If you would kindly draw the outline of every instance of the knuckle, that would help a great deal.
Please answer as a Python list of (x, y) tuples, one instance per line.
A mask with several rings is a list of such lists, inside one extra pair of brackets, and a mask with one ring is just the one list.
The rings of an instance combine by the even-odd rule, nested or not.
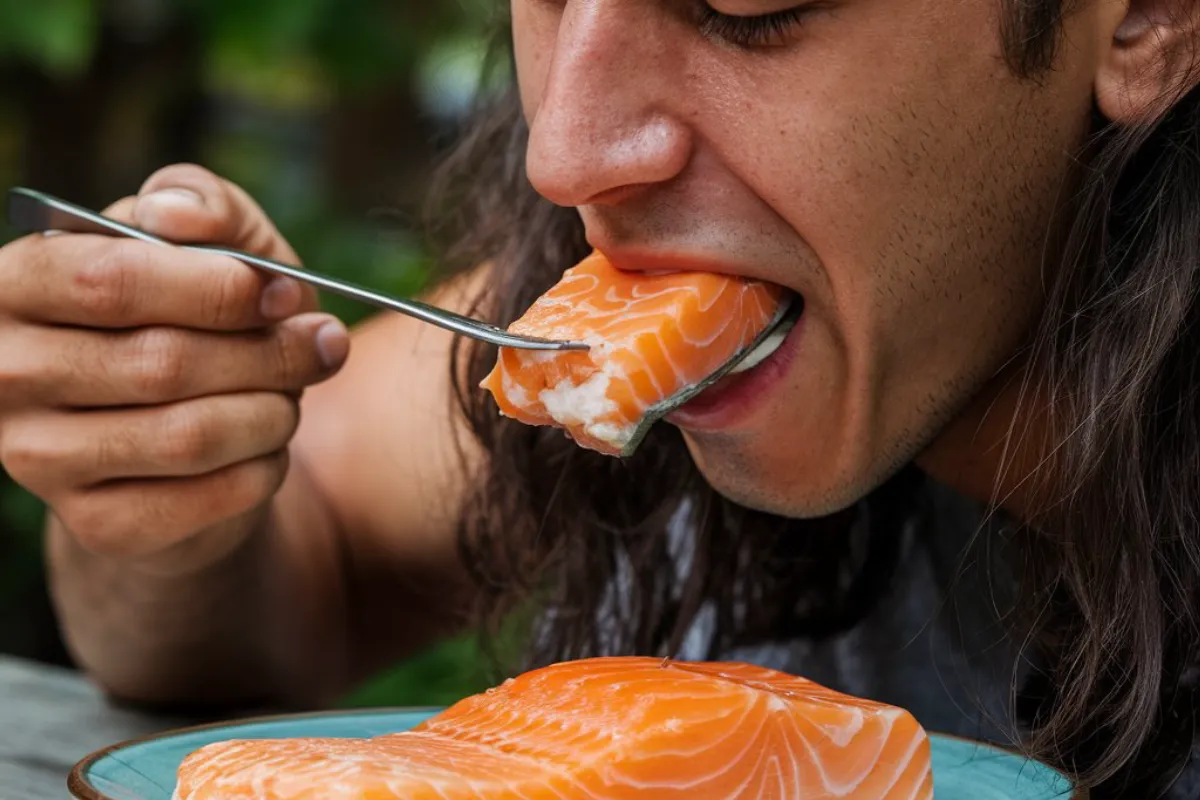
[(5, 426), (0, 441), (0, 462), (15, 482), (33, 491), (46, 490), (51, 475), (61, 469), (65, 456), (56, 445), (57, 439), (27, 425), (10, 424)]
[(133, 272), (140, 266), (145, 264), (148, 257), (147, 251), (136, 242), (117, 241), (107, 244), (95, 257), (84, 264), (75, 272), (73, 280), (74, 302), (93, 318), (109, 321), (119, 321), (127, 316), (135, 304)]
[(189, 361), (187, 357), (187, 336), (183, 331), (162, 327), (153, 327), (140, 330), (133, 337), (130, 379), (136, 391), (143, 397), (153, 399), (178, 396), (186, 390), (189, 377)]
[(24, 483), (39, 472), (44, 460), (43, 451), (36, 437), (26, 435), (21, 427), (14, 425), (5, 426), (0, 442), (0, 463), (12, 478), (19, 483)]
[(188, 465), (206, 462), (218, 447), (217, 428), (208, 424), (207, 415), (194, 405), (189, 405), (169, 410), (165, 415), (160, 429), (157, 433), (155, 446), (161, 459), (170, 464)]
[(258, 294), (255, 277), (251, 271), (231, 261), (228, 269), (213, 270), (210, 284), (201, 300), (202, 307), (205, 318), (217, 323), (229, 320), (237, 320), (250, 316), (257, 304)]
[(136, 432), (128, 426), (112, 426), (105, 429), (93, 446), (89, 455), (92, 463), (88, 465), (90, 471), (102, 476), (108, 476), (120, 473), (128, 469), (132, 460), (136, 461), (140, 455), (141, 450)]

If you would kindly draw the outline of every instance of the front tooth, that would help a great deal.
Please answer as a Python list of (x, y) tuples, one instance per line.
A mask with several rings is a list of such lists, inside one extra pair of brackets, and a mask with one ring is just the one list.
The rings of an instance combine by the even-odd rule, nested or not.
[(749, 353), (731, 370), (729, 374), (737, 374), (753, 368), (769, 357), (783, 344), (790, 328), (777, 330), (770, 335), (759, 345)]

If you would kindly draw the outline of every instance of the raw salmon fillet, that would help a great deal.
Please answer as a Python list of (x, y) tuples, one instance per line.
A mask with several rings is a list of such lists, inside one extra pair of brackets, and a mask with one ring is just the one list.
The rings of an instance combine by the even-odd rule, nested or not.
[(481, 385), (494, 395), (502, 413), (527, 424), (563, 427), (578, 444), (611, 455), (622, 455), (637, 426), (652, 407), (682, 390), (701, 382), (750, 345), (774, 321), (787, 295), (783, 288), (759, 281), (703, 272), (646, 273), (618, 271), (602, 254), (594, 253), (572, 269), (508, 329), (512, 332), (560, 340), (581, 341), (591, 346), (589, 351), (544, 352), (501, 348), (496, 367)]
[(176, 800), (352, 800), (807, 800), (932, 800), (931, 747), (923, 728), (904, 710), (834, 692), (805, 679), (745, 664), (668, 662), (644, 658), (603, 658), (569, 662), (530, 672), (485, 693), (468, 698), (411, 731), (361, 740), (326, 739), (237, 741), (207, 746), (188, 757), (180, 767)]

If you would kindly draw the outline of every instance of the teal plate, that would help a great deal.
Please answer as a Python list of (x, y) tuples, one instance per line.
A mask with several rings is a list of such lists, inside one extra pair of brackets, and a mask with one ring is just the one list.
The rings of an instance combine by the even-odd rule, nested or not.
[[(81, 761), (70, 774), (69, 791), (78, 800), (171, 800), (177, 768), (188, 754), (210, 743), (232, 739), (307, 737), (363, 738), (406, 730), (433, 715), (437, 709), (405, 709), (296, 715), (180, 730), (107, 748)], [(931, 739), (936, 800), (1083, 800), (1083, 794), (1072, 794), (1070, 783), (1058, 773), (1042, 765), (995, 748), (955, 738), (932, 735)]]

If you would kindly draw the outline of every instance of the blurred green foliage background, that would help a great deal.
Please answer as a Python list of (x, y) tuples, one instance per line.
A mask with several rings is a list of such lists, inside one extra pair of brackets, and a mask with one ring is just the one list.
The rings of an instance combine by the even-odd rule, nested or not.
[[(499, 4), (484, 0), (13, 0), (0, 5), (0, 190), (24, 184), (97, 209), (133, 192), (157, 167), (180, 161), (198, 162), (241, 184), (265, 207), (309, 267), (393, 293), (410, 294), (425, 285), (430, 265), (418, 220), (421, 201), (436, 154), (451, 136), (477, 91), (485, 41)], [(40, 547), (43, 505), (0, 475), (0, 652), (68, 665), (47, 598)], [(446, 643), (404, 664), (347, 700), (350, 704), (434, 704), (448, 702), (485, 686), (489, 676), (471, 638)], [(324, 307), (352, 324), (368, 310), (330, 295)], [(15, 235), (0, 224), (0, 244)]]

